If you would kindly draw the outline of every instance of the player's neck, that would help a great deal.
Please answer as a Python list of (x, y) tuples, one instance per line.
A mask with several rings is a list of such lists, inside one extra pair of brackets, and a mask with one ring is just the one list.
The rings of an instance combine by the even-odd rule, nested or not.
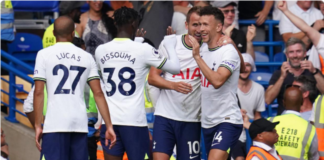
[(208, 44), (208, 48), (213, 48), (218, 47), (218, 42), (220, 38), (222, 35), (221, 33), (217, 33), (215, 37), (210, 40), (207, 44)]
[(186, 45), (188, 45), (189, 47), (193, 47), (192, 46), (189, 40), (189, 34), (186, 34), (185, 37), (185, 41)]
[(68, 38), (56, 37), (56, 43), (61, 42), (71, 42), (73, 41)]
[(132, 37), (130, 33), (127, 33), (127, 31), (123, 29), (119, 30), (121, 31), (118, 31), (116, 38), (127, 38), (132, 39)]

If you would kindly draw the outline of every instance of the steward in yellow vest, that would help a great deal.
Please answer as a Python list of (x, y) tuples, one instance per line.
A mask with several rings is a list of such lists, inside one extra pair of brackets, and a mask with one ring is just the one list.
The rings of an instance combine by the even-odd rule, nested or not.
[(314, 116), (310, 116), (314, 118), (310, 121), (314, 122), (314, 123), (316, 130), (318, 140), (318, 144), (319, 156), (320, 156), (319, 160), (324, 160), (324, 99), (323, 101), (324, 95), (320, 95), (315, 101), (313, 111)]
[(300, 114), (300, 108), (303, 103), (303, 99), (301, 90), (297, 87), (293, 86), (285, 90), (283, 103), (286, 109), (283, 114), (278, 116), (269, 118), (270, 122), (281, 122), (274, 128), (278, 131), (279, 139), (275, 145), (277, 150), (283, 159), (294, 160), (303, 160), (314, 159), (318, 160), (319, 157), (318, 152), (318, 145), (316, 131), (314, 126), (307, 121), (302, 118)]
[(253, 140), (253, 145), (250, 149), (248, 154), (246, 158), (246, 160), (282, 160), (282, 159), (274, 147), (274, 145), (278, 140), (278, 136), (277, 132), (275, 128), (279, 123), (279, 122), (272, 123), (264, 118), (259, 119), (252, 122), (249, 128), (249, 133), (251, 137)]

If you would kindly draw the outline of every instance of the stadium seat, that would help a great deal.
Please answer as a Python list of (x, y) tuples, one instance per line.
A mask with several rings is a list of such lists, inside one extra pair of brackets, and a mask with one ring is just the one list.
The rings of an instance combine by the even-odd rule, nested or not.
[(265, 53), (260, 52), (256, 51), (255, 52), (255, 62), (269, 62), (269, 56)]
[(277, 52), (274, 56), (274, 62), (283, 62), (287, 60), (286, 55), (282, 52), (278, 53)]
[[(15, 37), (15, 39), (12, 43), (8, 44), (8, 52), (17, 58), (21, 60), (34, 67), (36, 56), (38, 51), (42, 49), (42, 39), (38, 36), (33, 34), (27, 33), (17, 33)], [(24, 70), (24, 68), (19, 68), (19, 66), (17, 67), (27, 74), (32, 74), (28, 71)]]
[(12, 6), (13, 4), (14, 11), (23, 12), (57, 12), (59, 11), (58, 6), (59, 8), (59, 1), (12, 1)]
[(270, 78), (271, 78), (272, 74), (273, 73), (265, 72), (252, 72), (250, 75), (250, 79), (262, 85), (266, 88), (268, 86)]

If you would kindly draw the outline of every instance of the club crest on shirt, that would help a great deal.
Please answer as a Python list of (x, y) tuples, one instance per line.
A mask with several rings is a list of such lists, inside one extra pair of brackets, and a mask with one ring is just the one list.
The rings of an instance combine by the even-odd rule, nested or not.
[(34, 72), (34, 76), (36, 74), (38, 74), (38, 70), (35, 70)]

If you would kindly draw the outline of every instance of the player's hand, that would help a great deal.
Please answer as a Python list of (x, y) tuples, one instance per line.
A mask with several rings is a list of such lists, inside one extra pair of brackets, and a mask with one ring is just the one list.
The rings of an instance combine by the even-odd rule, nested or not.
[(35, 127), (35, 138), (36, 146), (40, 152), (41, 150), (41, 146), (40, 142), (42, 138), (42, 134), (43, 130), (42, 127)]
[(287, 5), (286, 1), (279, 1), (278, 5), (277, 6), (278, 9), (282, 11), (282, 12), (287, 11)]
[(136, 33), (136, 37), (144, 37), (146, 33), (146, 32), (142, 27), (141, 29), (137, 29)]
[(248, 42), (251, 42), (256, 35), (256, 28), (253, 24), (250, 26), (248, 26), (247, 35), (246, 33), (246, 38)]
[(257, 17), (258, 17), (256, 21), (256, 25), (260, 26), (261, 25), (263, 24), (266, 19), (268, 15), (268, 12), (263, 10), (259, 12), (254, 16)]
[(233, 29), (235, 28), (235, 24), (232, 24), (232, 25), (226, 28), (224, 32), (225, 35), (230, 37)]
[(191, 84), (190, 84), (183, 82), (173, 82), (172, 85), (172, 89), (176, 91), (181, 93), (186, 94), (190, 93), (192, 91), (192, 87)]
[(110, 142), (109, 150), (110, 149), (116, 144), (116, 136), (112, 126), (108, 126), (110, 127), (107, 127), (105, 134), (105, 146), (108, 146), (109, 140)]
[(236, 45), (234, 44), (233, 44), (233, 40), (228, 36), (225, 35), (225, 37), (223, 34), (222, 38), (221, 36), (217, 43), (217, 46), (223, 46), (229, 44), (231, 44)]
[(291, 72), (291, 67), (289, 63), (290, 62), (283, 62), (281, 68), (281, 76), (284, 80), (286, 78), (287, 74), (287, 72)]
[(241, 115), (243, 116), (243, 127), (247, 129), (249, 129), (250, 124), (251, 124), (247, 115), (248, 114)]
[(240, 109), (242, 116), (246, 114), (248, 112), (244, 109)]
[(168, 25), (167, 31), (167, 35), (177, 34), (176, 33), (176, 31), (171, 28), (173, 27), (169, 26)]
[(318, 31), (322, 29), (323, 27), (324, 29), (324, 20), (322, 19), (318, 20), (316, 20), (313, 27), (315, 29)]
[(200, 58), (200, 50), (199, 52), (200, 48), (200, 45), (197, 41), (193, 36), (189, 35), (189, 42), (190, 42), (192, 46), (192, 50), (193, 56), (195, 59), (198, 58)]
[(311, 61), (305, 60), (307, 61), (301, 61), (301, 68), (306, 70), (306, 69), (310, 71), (311, 73), (315, 73), (316, 71), (316, 70), (313, 65)]

